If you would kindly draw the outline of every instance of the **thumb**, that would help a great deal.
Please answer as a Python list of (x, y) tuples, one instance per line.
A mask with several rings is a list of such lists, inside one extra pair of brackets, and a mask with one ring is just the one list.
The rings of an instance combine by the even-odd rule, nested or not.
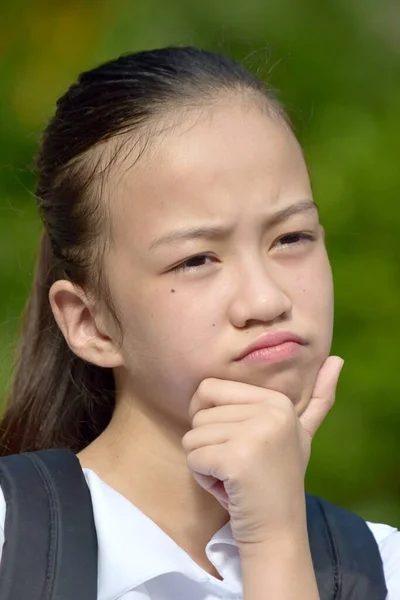
[(305, 410), (299, 418), (302, 426), (312, 439), (324, 419), (334, 404), (336, 388), (339, 376), (344, 363), (343, 359), (337, 356), (331, 356), (326, 359), (319, 372), (310, 402)]

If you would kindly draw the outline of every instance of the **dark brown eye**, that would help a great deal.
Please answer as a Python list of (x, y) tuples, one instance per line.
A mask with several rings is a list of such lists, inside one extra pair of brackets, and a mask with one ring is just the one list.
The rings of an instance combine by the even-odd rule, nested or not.
[(202, 267), (205, 266), (207, 259), (212, 259), (212, 257), (205, 255), (199, 255), (192, 257), (183, 262), (176, 266), (173, 270), (176, 271), (193, 271), (197, 270)]
[(305, 243), (306, 242), (314, 241), (314, 236), (310, 234), (302, 232), (295, 232), (293, 233), (287, 234), (283, 236), (277, 240), (276, 245), (281, 247), (288, 246)]

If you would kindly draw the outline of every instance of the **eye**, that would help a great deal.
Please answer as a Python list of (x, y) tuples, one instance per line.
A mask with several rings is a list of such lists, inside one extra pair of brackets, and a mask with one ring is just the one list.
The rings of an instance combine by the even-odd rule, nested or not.
[(285, 235), (279, 238), (273, 245), (279, 248), (283, 248), (293, 246), (301, 245), (315, 240), (315, 236), (313, 234), (304, 232), (294, 232)]
[(197, 271), (207, 265), (206, 261), (208, 260), (212, 261), (213, 257), (206, 255), (197, 255), (190, 258), (176, 266), (172, 270), (176, 272), (192, 271)]

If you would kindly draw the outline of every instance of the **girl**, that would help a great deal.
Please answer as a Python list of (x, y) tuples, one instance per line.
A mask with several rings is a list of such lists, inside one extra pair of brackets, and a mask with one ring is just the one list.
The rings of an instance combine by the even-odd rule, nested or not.
[[(307, 534), (304, 481), (311, 439), (333, 403), (336, 384), (343, 361), (330, 355), (333, 304), (331, 272), (304, 159), (284, 112), (269, 89), (230, 59), (192, 48), (170, 49), (127, 55), (84, 74), (58, 102), (57, 111), (44, 135), (38, 162), (39, 177), (37, 195), (44, 231), (36, 276), (26, 313), (14, 386), (1, 426), (2, 454), (62, 447), (77, 453), (91, 493), (99, 546), (98, 599), (243, 598), (247, 600), (315, 600), (319, 597)], [(400, 535), (391, 527), (370, 525), (381, 552), (390, 599), (400, 598)]]

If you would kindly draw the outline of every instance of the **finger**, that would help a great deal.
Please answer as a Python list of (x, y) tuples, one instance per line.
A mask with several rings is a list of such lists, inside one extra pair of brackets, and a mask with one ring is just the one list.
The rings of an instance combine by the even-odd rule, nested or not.
[(189, 431), (182, 437), (182, 443), (184, 450), (188, 453), (196, 449), (206, 446), (223, 444), (234, 436), (238, 425), (234, 423), (224, 424), (220, 424), (212, 423)]
[(319, 372), (312, 395), (313, 397), (322, 398), (333, 396), (335, 395), (336, 387), (339, 376), (344, 363), (343, 359), (337, 356), (331, 356), (326, 359)]
[(263, 410), (262, 403), (258, 403), (256, 404), (248, 404), (217, 406), (207, 409), (199, 410), (192, 419), (192, 428), (198, 427), (212, 423), (237, 423), (245, 421), (255, 416)]
[(223, 446), (219, 445), (210, 445), (198, 448), (189, 453), (187, 457), (187, 464), (191, 471), (196, 474), (217, 479), (224, 480), (226, 477), (221, 468), (222, 450)]
[(325, 361), (318, 374), (317, 380), (315, 384), (313, 394), (307, 407), (299, 418), (302, 425), (311, 438), (313, 437), (334, 403), (336, 388), (339, 376), (344, 363), (342, 358), (335, 356), (331, 356)]
[(211, 494), (218, 500), (225, 510), (229, 511), (229, 499), (223, 483), (222, 481), (212, 476), (202, 475), (196, 472), (193, 472), (193, 476), (196, 482), (203, 488)]
[(192, 420), (197, 411), (223, 405), (240, 404), (251, 404), (265, 401), (267, 397), (275, 396), (282, 396), (279, 392), (268, 390), (262, 387), (241, 382), (231, 381), (213, 378), (209, 378), (202, 381), (193, 396), (189, 405), (189, 415)]

